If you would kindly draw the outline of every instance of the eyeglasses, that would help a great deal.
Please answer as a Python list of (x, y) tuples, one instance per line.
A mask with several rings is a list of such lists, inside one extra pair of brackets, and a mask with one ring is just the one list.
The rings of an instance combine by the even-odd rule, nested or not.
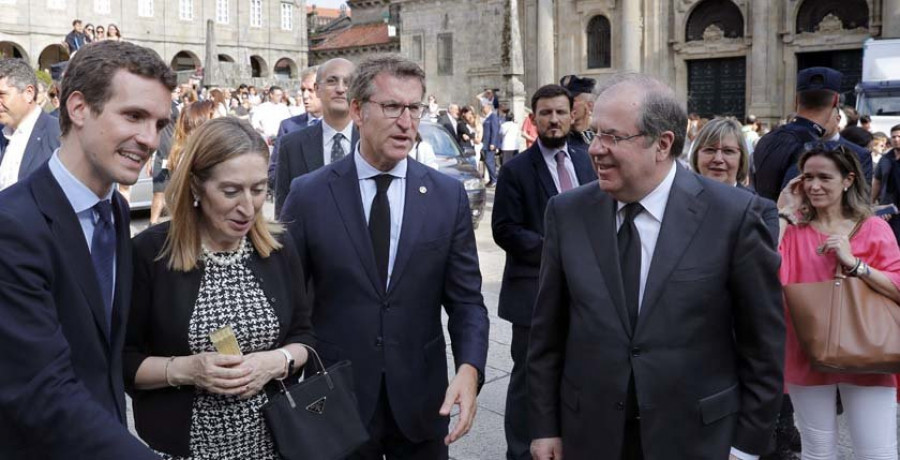
[(819, 140), (817, 141), (812, 141), (808, 142), (803, 145), (803, 152), (817, 151), (818, 152), (834, 152), (849, 153), (849, 149), (838, 141), (823, 141)]
[(730, 148), (725, 148), (705, 147), (698, 150), (701, 155), (714, 156), (718, 153), (721, 152), (724, 156), (729, 157), (739, 156), (742, 152), (738, 149)]
[(417, 120), (421, 119), (427, 106), (421, 103), (415, 103), (406, 105), (394, 102), (379, 102), (369, 100), (371, 101), (364, 101), (381, 106), (384, 115), (389, 118), (400, 118), (405, 108), (408, 111), (410, 117)]
[(641, 137), (646, 135), (646, 133), (640, 132), (636, 134), (628, 136), (619, 136), (614, 134), (601, 131), (598, 131), (594, 137), (594, 139), (599, 139), (600, 142), (604, 147), (609, 148), (617, 147), (618, 143), (630, 140), (636, 138)]

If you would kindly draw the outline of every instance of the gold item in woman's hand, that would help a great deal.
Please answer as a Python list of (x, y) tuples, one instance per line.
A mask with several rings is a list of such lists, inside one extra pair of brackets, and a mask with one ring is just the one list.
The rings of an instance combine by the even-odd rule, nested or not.
[(221, 354), (230, 355), (235, 355), (240, 356), (242, 353), (233, 330), (229, 324), (210, 333), (209, 337), (217, 351)]

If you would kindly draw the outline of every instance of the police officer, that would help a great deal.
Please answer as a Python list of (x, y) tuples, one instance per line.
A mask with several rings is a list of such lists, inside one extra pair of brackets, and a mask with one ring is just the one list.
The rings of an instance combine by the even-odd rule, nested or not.
[(597, 80), (590, 78), (583, 78), (576, 75), (569, 75), (564, 77), (560, 81), (560, 85), (567, 89), (574, 98), (574, 104), (572, 110), (572, 115), (573, 119), (571, 129), (567, 141), (569, 148), (576, 151), (587, 153), (588, 147), (592, 140), (595, 134), (590, 127), (592, 118), (594, 96), (592, 94)]
[(855, 151), (858, 155), (867, 183), (871, 183), (872, 173), (872, 162), (870, 152), (840, 138), (828, 138), (826, 126), (830, 124), (839, 105), (842, 74), (834, 69), (823, 67), (812, 67), (800, 71), (797, 76), (796, 115), (789, 123), (772, 131), (759, 140), (753, 155), (752, 182), (757, 193), (766, 198), (776, 201), (784, 185), (798, 174), (796, 166), (807, 142), (835, 140)]

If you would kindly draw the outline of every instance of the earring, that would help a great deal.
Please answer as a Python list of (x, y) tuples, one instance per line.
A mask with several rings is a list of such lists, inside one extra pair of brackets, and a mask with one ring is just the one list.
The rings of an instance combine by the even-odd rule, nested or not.
[(849, 188), (850, 187), (846, 187), (842, 190), (845, 192), (847, 192)]
[(199, 206), (199, 199), (196, 197), (194, 197), (193, 203), (193, 207), (195, 207), (195, 208)]

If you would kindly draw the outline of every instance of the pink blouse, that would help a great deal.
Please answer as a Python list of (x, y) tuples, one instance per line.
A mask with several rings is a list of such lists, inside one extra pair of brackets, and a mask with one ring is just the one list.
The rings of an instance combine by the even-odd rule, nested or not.
[[(818, 231), (810, 224), (787, 227), (779, 248), (782, 259), (779, 275), (783, 285), (825, 281), (833, 278), (836, 270), (837, 260), (834, 253), (818, 254), (815, 250), (824, 243), (828, 236)], [(787, 334), (785, 368), (785, 383), (808, 386), (846, 383), (862, 386), (873, 386), (896, 387), (895, 376), (879, 374), (858, 374), (824, 373), (813, 370), (806, 355), (797, 339), (789, 313), (785, 304)], [(882, 218), (870, 217), (865, 220), (849, 242), (854, 255), (885, 274), (896, 286), (900, 287), (900, 249), (889, 225)]]

